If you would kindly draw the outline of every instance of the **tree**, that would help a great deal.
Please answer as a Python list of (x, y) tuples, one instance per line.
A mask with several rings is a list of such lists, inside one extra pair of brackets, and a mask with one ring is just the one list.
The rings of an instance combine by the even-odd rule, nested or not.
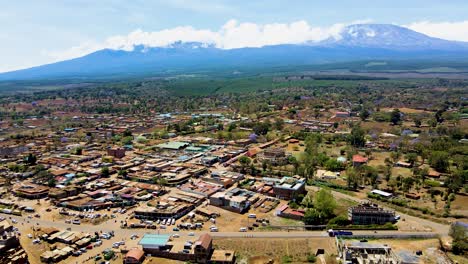
[(390, 156), (394, 163), (398, 161), (401, 155), (401, 153), (397, 151), (393, 152), (392, 153), (391, 151)]
[(274, 125), (277, 131), (278, 130), (282, 130), (284, 126), (284, 120), (280, 118), (276, 118), (275, 121)]
[(435, 119), (437, 123), (442, 123), (444, 120), (442, 116), (442, 115), (444, 112), (444, 110), (438, 110), (435, 114)]
[(122, 169), (118, 171), (118, 176), (120, 176), (124, 178), (126, 178), (128, 174), (127, 170), (124, 170)]
[(359, 116), (362, 121), (366, 121), (369, 118), (370, 114), (368, 110), (364, 108), (363, 108), (359, 114)]
[(159, 175), (160, 176), (155, 177), (154, 176), (152, 180), (153, 182), (153, 183), (158, 185), (161, 191), (165, 191), (165, 187), (167, 184), (168, 183), (167, 180)]
[(237, 125), (234, 123), (230, 123), (228, 126), (228, 132), (231, 132), (237, 128)]
[(365, 142), (365, 137), (364, 139), (365, 134), (364, 130), (358, 125), (354, 125), (352, 129), (350, 134), (348, 137), (348, 141), (352, 146), (356, 147), (360, 147), (364, 146)]
[(307, 208), (312, 208), (314, 206), (314, 202), (312, 196), (308, 194), (306, 196), (305, 195), (303, 200), (302, 198), (301, 205), (302, 205)]
[(368, 180), (371, 185), (373, 185), (376, 183), (378, 176), (378, 172), (375, 168), (370, 166), (365, 165), (361, 167), (361, 169), (365, 178)]
[(345, 216), (341, 215), (333, 218), (328, 222), (328, 225), (334, 225), (341, 226), (345, 226), (350, 224), (350, 220)]
[(109, 167), (105, 166), (101, 168), (101, 177), (109, 177), (110, 174)]
[(394, 109), (391, 114), (391, 116), (390, 120), (393, 125), (396, 125), (400, 123), (401, 119), (401, 113), (399, 109)]
[(334, 171), (338, 171), (342, 169), (343, 167), (343, 163), (340, 162), (335, 159), (328, 159), (325, 163), (325, 167), (327, 170)]
[(357, 188), (359, 184), (359, 175), (353, 167), (349, 167), (346, 172), (347, 180), (347, 182), (348, 188), (357, 189)]
[(35, 165), (37, 160), (37, 157), (31, 153), (29, 153), (27, 157), (24, 159), (27, 164), (31, 165)]
[(254, 133), (258, 135), (266, 135), (268, 133), (270, 126), (268, 123), (257, 123), (253, 128)]
[(443, 151), (434, 151), (430, 154), (429, 158), (429, 162), (432, 167), (438, 171), (442, 172), (446, 172), (449, 166), (449, 155), (447, 152)]
[(416, 127), (420, 127), (422, 124), (422, 122), (420, 118), (414, 118), (414, 123)]
[(124, 137), (131, 137), (132, 136), (132, 132), (131, 131), (127, 129), (127, 130), (124, 131), (122, 135)]
[(321, 214), (317, 209), (313, 208), (310, 208), (305, 211), (305, 212), (303, 220), (306, 225), (319, 225), (324, 223), (324, 219)]
[(243, 156), (239, 158), (239, 162), (241, 165), (243, 173), (244, 171), (245, 173), (245, 168), (251, 163), (251, 159), (250, 158), (246, 156)]
[(244, 166), (248, 166), (251, 162), (251, 159), (250, 158), (246, 156), (243, 156), (239, 158), (239, 160), (240, 164)]
[(335, 211), (337, 205), (335, 200), (332, 194), (329, 190), (321, 189), (321, 190), (317, 192), (314, 198), (314, 208), (322, 214), (324, 218), (328, 218), (334, 215), (334, 209)]
[(417, 161), (417, 157), (418, 157), (416, 153), (408, 153), (407, 155), (406, 153), (406, 158), (407, 162), (411, 164), (413, 167), (416, 161)]
[(51, 187), (55, 187), (56, 183), (56, 179), (54, 177), (50, 177), (48, 181), (48, 186)]
[(459, 255), (466, 254), (468, 251), (468, 239), (465, 227), (457, 223), (453, 223), (449, 231), (449, 235), (453, 238), (452, 249), (453, 253)]
[(468, 181), (468, 170), (456, 170), (451, 176), (447, 177), (444, 183), (447, 187), (450, 193), (457, 193), (462, 187), (464, 183)]

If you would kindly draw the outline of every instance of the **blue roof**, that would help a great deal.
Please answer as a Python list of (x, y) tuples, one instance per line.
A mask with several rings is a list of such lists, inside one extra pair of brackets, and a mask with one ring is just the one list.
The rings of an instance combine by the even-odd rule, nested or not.
[(160, 234), (162, 235), (154, 234), (145, 234), (139, 242), (139, 243), (137, 244), (142, 245), (163, 246), (166, 245), (169, 240), (170, 236), (171, 235), (166, 235)]

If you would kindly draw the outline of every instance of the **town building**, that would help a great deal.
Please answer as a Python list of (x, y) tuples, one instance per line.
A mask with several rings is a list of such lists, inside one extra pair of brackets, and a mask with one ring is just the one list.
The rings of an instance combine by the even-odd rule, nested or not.
[(264, 181), (271, 182), (273, 183), (273, 192), (275, 197), (281, 199), (288, 200), (292, 200), (296, 198), (300, 195), (305, 195), (307, 192), (305, 188), (306, 183), (305, 178), (301, 178), (298, 176), (290, 177), (286, 177), (286, 176), (280, 179), (272, 178), (264, 178)]
[(272, 164), (273, 165), (283, 165), (287, 164), (288, 160), (288, 159), (290, 155), (286, 155), (286, 153), (284, 149), (280, 148), (268, 148), (270, 149), (265, 149), (264, 151), (257, 154), (257, 157), (260, 162), (267, 162)]
[(214, 194), (209, 198), (210, 204), (216, 206), (224, 208), (228, 210), (240, 213), (246, 212), (250, 207), (253, 204), (258, 200), (260, 195), (254, 192), (242, 189), (236, 188), (231, 189), (231, 190), (223, 192), (218, 192)]
[(13, 188), (13, 193), (17, 196), (29, 199), (38, 199), (43, 198), (47, 196), (49, 191), (49, 188), (45, 186), (38, 185), (31, 183), (22, 183), (15, 185)]
[(124, 157), (125, 157), (126, 152), (125, 148), (115, 147), (116, 148), (111, 148), (107, 149), (107, 155), (110, 156), (120, 159)]
[(356, 155), (353, 155), (352, 159), (352, 163), (354, 167), (357, 167), (367, 164), (368, 160), (369, 159), (358, 154), (354, 154)]
[(348, 210), (348, 219), (353, 223), (351, 224), (360, 225), (385, 224), (386, 223), (395, 221), (395, 215), (394, 211), (386, 210), (382, 208), (377, 205), (369, 203), (364, 203), (358, 206), (350, 207)]
[(140, 264), (144, 261), (145, 257), (144, 251), (140, 249), (136, 248), (133, 248), (129, 250), (125, 256), (123, 262), (125, 264)]
[[(195, 263), (209, 263), (211, 257), (213, 252), (213, 246), (212, 237), (208, 234), (202, 234), (194, 243), (190, 242), (184, 242), (172, 236), (164, 234), (145, 234), (141, 240), (137, 243), (142, 246), (144, 254), (151, 254), (151, 256), (160, 257), (176, 260)], [(232, 263), (231, 261), (226, 263)]]
[(19, 239), (16, 235), (15, 230), (14, 232), (13, 227), (10, 222), (6, 219), (0, 221), (0, 255), (4, 255), (3, 254), (10, 249), (20, 246)]

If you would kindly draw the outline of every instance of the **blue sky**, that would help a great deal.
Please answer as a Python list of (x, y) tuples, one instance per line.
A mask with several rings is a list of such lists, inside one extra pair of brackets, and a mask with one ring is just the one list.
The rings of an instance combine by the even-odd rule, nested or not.
[[(287, 1), (271, 0), (230, 1), (226, 0), (186, 0), (151, 1), (129, 0), (74, 0), (48, 1), (30, 0), (18, 1), (0, 0), (0, 72), (28, 67), (79, 56), (103, 48), (129, 47), (136, 42), (164, 45), (180, 36), (186, 40), (208, 40), (228, 48), (247, 46), (257, 46), (267, 43), (281, 43), (290, 38), (293, 43), (304, 40), (298, 35), (307, 35), (308, 39), (315, 40), (334, 34), (344, 25), (357, 22), (390, 23), (407, 26), (413, 29), (433, 36), (450, 39), (468, 41), (468, 1), (464, 0), (367, 0), (329, 0), (325, 1), (309, 0), (291, 0)], [(262, 34), (263, 42), (256, 41), (258, 34)]]

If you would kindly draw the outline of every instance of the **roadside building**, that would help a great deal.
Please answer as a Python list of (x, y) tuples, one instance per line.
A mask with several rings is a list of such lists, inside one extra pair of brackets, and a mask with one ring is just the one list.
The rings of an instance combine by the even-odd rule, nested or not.
[(358, 206), (350, 207), (348, 210), (348, 219), (353, 223), (351, 224), (360, 225), (385, 224), (386, 223), (395, 221), (395, 215), (394, 211), (386, 210), (382, 208), (377, 205), (369, 203), (364, 203)]
[(125, 256), (124, 260), (124, 264), (139, 264), (143, 262), (145, 257), (144, 251), (140, 249), (136, 248), (133, 248), (129, 250)]
[(198, 263), (207, 263), (210, 258), (212, 250), (212, 237), (208, 234), (204, 234), (199, 237), (199, 239), (195, 242), (194, 247), (194, 252), (197, 264)]
[(146, 254), (156, 254), (161, 251), (167, 250), (169, 246), (168, 244), (170, 237), (170, 235), (164, 234), (144, 234), (143, 238), (137, 244), (142, 246), (143, 250)]
[(277, 209), (275, 213), (277, 214), (275, 215), (285, 218), (292, 219), (302, 221), (304, 217), (305, 213), (305, 210), (298, 209), (298, 210), (290, 208), (287, 204), (285, 204)]

